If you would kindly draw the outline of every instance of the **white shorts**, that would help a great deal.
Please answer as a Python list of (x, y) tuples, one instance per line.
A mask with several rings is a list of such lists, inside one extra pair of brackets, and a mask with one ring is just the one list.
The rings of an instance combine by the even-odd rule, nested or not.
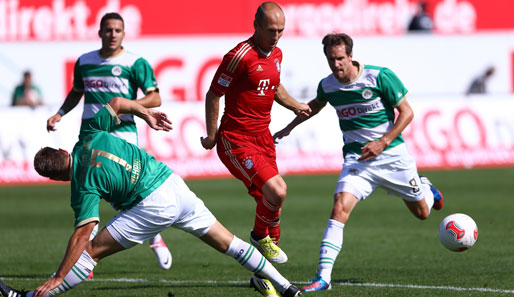
[(181, 177), (176, 174), (172, 173), (166, 181), (138, 204), (129, 210), (123, 211), (116, 215), (106, 226), (107, 229), (114, 239), (124, 247), (129, 248), (150, 239), (167, 228), (171, 226), (193, 234), (198, 237), (205, 235), (216, 220), (213, 214), (207, 209), (202, 200), (197, 197), (187, 186)]
[(362, 200), (369, 196), (377, 187), (383, 187), (389, 193), (400, 197), (407, 201), (418, 201), (423, 199), (425, 195), (417, 170), (416, 164), (412, 156), (408, 154), (403, 154), (400, 159), (398, 156), (391, 157), (389, 163), (386, 158), (381, 158), (379, 162), (360, 162), (353, 158), (346, 158), (335, 189), (334, 194), (344, 192), (348, 192), (354, 195), (357, 199)]

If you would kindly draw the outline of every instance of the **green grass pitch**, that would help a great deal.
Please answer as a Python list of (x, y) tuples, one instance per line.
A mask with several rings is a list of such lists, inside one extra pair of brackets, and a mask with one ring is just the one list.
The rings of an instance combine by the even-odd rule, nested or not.
[[(428, 221), (420, 221), (411, 214), (400, 199), (379, 190), (356, 207), (344, 230), (344, 243), (333, 272), (333, 290), (303, 295), (320, 296), (514, 296), (514, 168), (490, 169), (424, 172), (445, 196), (445, 205), (442, 211), (433, 211)], [(107, 258), (97, 265), (94, 280), (85, 282), (63, 296), (86, 296), (260, 296), (247, 285), (252, 275), (231, 258), (220, 254), (189, 234), (176, 229), (169, 229), (162, 234), (173, 255), (173, 267), (168, 271), (160, 270), (148, 245), (142, 245)], [(18, 289), (32, 289), (50, 276), (58, 268), (73, 228), (73, 214), (69, 204), (68, 185), (6, 186), (0, 188), (0, 279)], [(332, 206), (332, 193), (338, 175), (287, 176), (288, 194), (282, 213), (282, 235), (280, 245), (288, 255), (290, 262), (276, 267), (292, 282), (302, 287), (314, 274), (317, 266), (319, 246)], [(234, 179), (186, 181), (223, 224), (240, 238), (248, 241), (249, 231), (253, 224), (255, 205), (240, 182)], [(439, 243), (437, 235), (438, 225), (445, 216), (456, 212), (466, 213), (476, 220), (479, 230), (478, 241), (472, 249), (461, 253), (450, 252)], [(115, 213), (104, 200), (101, 204), (101, 227), (110, 220)]]

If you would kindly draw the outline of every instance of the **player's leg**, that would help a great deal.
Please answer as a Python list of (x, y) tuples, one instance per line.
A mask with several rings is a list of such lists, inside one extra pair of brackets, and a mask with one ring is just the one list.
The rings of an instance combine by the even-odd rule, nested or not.
[(277, 242), (280, 236), (278, 225), (281, 211), (281, 207), (287, 191), (287, 187), (281, 176), (277, 174), (265, 181), (262, 187), (263, 194), (263, 198), (257, 202), (256, 213), (253, 230), (250, 237), (252, 243), (269, 261), (281, 264), (287, 262), (287, 256), (275, 243), (269, 233), (269, 227), (274, 226), (274, 233), (275, 239)]
[(153, 251), (155, 255), (158, 264), (160, 268), (165, 270), (170, 269), (170, 268), (172, 264), (172, 256), (170, 251), (160, 234), (157, 234), (156, 236), (149, 240), (149, 245), (150, 247)]
[(216, 220), (207, 233), (199, 238), (220, 252), (227, 254), (235, 259), (244, 267), (248, 270), (270, 280), (283, 296), (296, 296), (300, 291), (278, 272), (270, 262), (251, 245), (235, 236)]
[(357, 197), (351, 193), (347, 192), (339, 192), (334, 195), (334, 204), (331, 216), (328, 222), (321, 242), (319, 262), (316, 277), (310, 280), (313, 282), (309, 285), (302, 288), (302, 291), (313, 291), (326, 290), (331, 288), (331, 276), (333, 267), (342, 247), (343, 241), (343, 233), (345, 225), (351, 213), (358, 201)]
[[(283, 263), (287, 261), (287, 256), (278, 248), (269, 235), (269, 226), (273, 224), (277, 227), (280, 211), (287, 189), (284, 180), (278, 175), (278, 171), (274, 157), (273, 137), (248, 136), (224, 131), (218, 135), (217, 149), (217, 153), (220, 159), (234, 177), (242, 181), (249, 190), (249, 194), (253, 196), (257, 202), (256, 213), (253, 230), (251, 232), (251, 242), (271, 261), (277, 263)], [(280, 237), (277, 233), (279, 229), (275, 229), (275, 236)], [(269, 149), (262, 148), (271, 145)]]
[(334, 204), (331, 215), (324, 233), (320, 248), (320, 254), (317, 272), (315, 278), (311, 279), (312, 283), (308, 286), (302, 288), (303, 291), (317, 291), (330, 289), (331, 277), (332, 270), (336, 260), (341, 250), (343, 242), (343, 231), (346, 223), (351, 213), (358, 201), (363, 200), (373, 192), (378, 185), (373, 178), (373, 171), (368, 167), (348, 158), (344, 164), (337, 183), (334, 193)]
[[(431, 208), (442, 207), (442, 196), (437, 189), (434, 188), (426, 178), (421, 179), (418, 174), (416, 164), (413, 158), (406, 153), (403, 158), (386, 164), (380, 165), (380, 170), (377, 174), (382, 180), (381, 185), (390, 193), (401, 197), (404, 201), (408, 209), (418, 218), (422, 220), (427, 219), (430, 214)], [(433, 194), (437, 192), (437, 197)], [(436, 203), (436, 198), (438, 202)]]
[[(78, 260), (67, 275), (65, 277), (62, 283), (55, 288), (51, 290), (44, 296), (57, 296), (70, 290), (85, 280), (91, 271), (93, 271), (99, 261), (104, 258), (125, 249), (125, 248), (118, 243), (104, 227), (89, 244), (88, 244)], [(35, 292), (24, 292), (13, 289), (9, 287), (4, 283), (0, 281), (0, 293), (4, 296), (15, 297), (21, 297), (23, 296), (32, 297)]]

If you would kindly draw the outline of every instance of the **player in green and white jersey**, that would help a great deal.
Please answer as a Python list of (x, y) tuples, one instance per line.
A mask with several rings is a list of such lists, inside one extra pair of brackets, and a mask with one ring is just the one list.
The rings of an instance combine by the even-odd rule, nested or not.
[[(86, 53), (80, 56), (75, 65), (73, 86), (58, 112), (47, 120), (47, 131), (56, 131), (56, 125), (62, 117), (76, 106), (84, 94), (84, 107), (82, 117), (83, 122), (92, 117), (106, 104), (114, 97), (121, 97), (133, 100), (148, 108), (160, 106), (161, 98), (158, 91), (158, 87), (154, 73), (150, 65), (146, 59), (125, 50), (122, 44), (124, 36), (124, 21), (118, 13), (107, 13), (102, 17), (98, 34), (102, 41), (101, 49)], [(137, 129), (132, 115), (122, 115), (121, 124), (112, 129), (111, 134), (122, 138), (134, 144), (138, 145)], [(170, 269), (172, 261), (172, 255), (159, 234), (149, 240), (150, 246), (155, 253), (159, 266), (163, 269)], [(144, 97), (137, 99), (138, 88), (144, 92)], [(94, 230), (93, 235), (98, 232)]]
[[(315, 99), (309, 102), (312, 112), (310, 117), (297, 117), (285, 128), (273, 135), (275, 140), (285, 137), (299, 124), (316, 114), (329, 103), (333, 106), (339, 119), (339, 125), (343, 135), (344, 144), (343, 148), (344, 164), (334, 192), (334, 206), (322, 240), (317, 275), (309, 286), (302, 288), (303, 291), (316, 291), (330, 289), (332, 268), (343, 244), (343, 229), (355, 205), (367, 197), (378, 187), (383, 187), (390, 193), (402, 198), (410, 211), (417, 217), (423, 220), (428, 218), (431, 208), (438, 210), (443, 207), (443, 196), (425, 177), (419, 177), (415, 161), (409, 154), (401, 133), (412, 120), (413, 112), (407, 100), (408, 92), (396, 75), (387, 68), (361, 64), (352, 60), (353, 52), (353, 41), (347, 34), (328, 34), (323, 38), (324, 52), (332, 73), (320, 81)], [(395, 120), (395, 110), (399, 112)]]
[[(101, 259), (141, 243), (172, 226), (195, 235), (215, 249), (232, 257), (247, 269), (269, 279), (284, 296), (291, 297), (298, 296), (301, 292), (279, 273), (252, 245), (239, 239), (218, 222), (204, 204), (170, 168), (136, 146), (109, 134), (119, 123), (118, 113), (131, 113), (143, 118), (153, 129), (169, 131), (171, 123), (163, 113), (145, 108), (132, 101), (116, 97), (89, 119), (83, 122), (81, 135), (71, 155), (64, 151), (46, 147), (40, 150), (34, 158), (34, 167), (39, 174), (54, 180), (71, 181), (71, 205), (75, 213), (75, 230), (69, 241), (64, 258), (55, 275), (32, 292), (21, 292), (11, 288), (0, 280), (0, 294), (6, 297), (28, 296), (33, 297), (54, 296), (68, 291), (83, 281)], [(89, 237), (94, 227), (100, 221), (98, 207), (100, 199), (104, 199), (120, 212), (90, 241)]]

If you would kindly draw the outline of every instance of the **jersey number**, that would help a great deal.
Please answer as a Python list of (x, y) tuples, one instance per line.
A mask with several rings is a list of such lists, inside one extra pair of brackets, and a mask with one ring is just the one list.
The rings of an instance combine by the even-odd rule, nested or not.
[(409, 183), (412, 187), (413, 191), (413, 193), (417, 193), (421, 190), (420, 189), (415, 179), (413, 177), (409, 182)]
[(123, 167), (128, 171), (131, 171), (132, 167), (128, 162), (123, 159), (108, 152), (96, 149), (92, 149), (92, 155), (90, 164), (90, 168), (97, 167), (99, 168), (102, 167), (102, 162), (97, 160), (99, 155), (100, 156), (104, 157), (114, 162), (119, 164)]

